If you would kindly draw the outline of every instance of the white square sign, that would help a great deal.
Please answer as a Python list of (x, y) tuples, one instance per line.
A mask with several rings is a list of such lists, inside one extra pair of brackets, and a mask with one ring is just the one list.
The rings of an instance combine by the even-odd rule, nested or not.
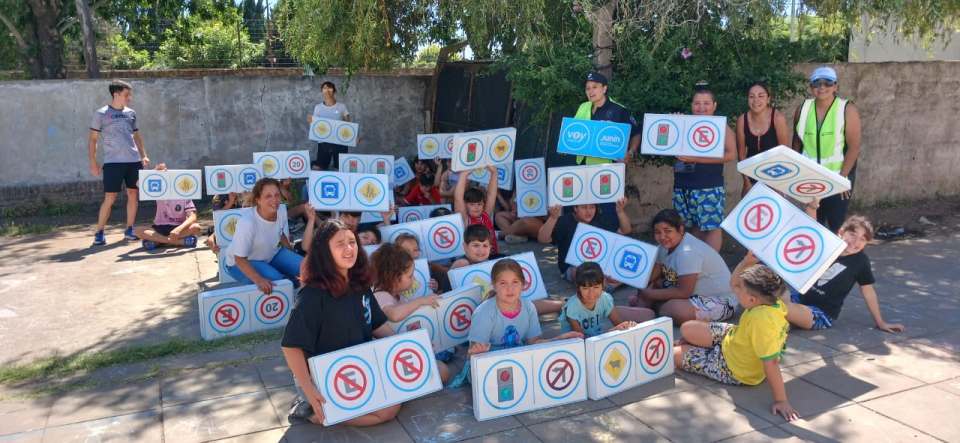
[(459, 256), (463, 254), (463, 220), (461, 214), (451, 214), (444, 216), (425, 219), (420, 221), (380, 227), (381, 237), (384, 242), (394, 242), (401, 233), (408, 233), (418, 238), (422, 255), (428, 260), (432, 261)]
[(356, 211), (385, 212), (390, 209), (390, 191), (387, 175), (332, 172), (322, 171), (311, 171), (308, 183), (310, 204), (317, 210)]
[(805, 293), (840, 255), (846, 246), (842, 240), (767, 186), (759, 181), (722, 222), (721, 227), (785, 280), (788, 284), (801, 293)]
[(257, 152), (253, 153), (253, 162), (261, 168), (263, 176), (277, 179), (294, 178), (308, 178), (310, 170), (310, 155), (308, 150), (294, 150), (292, 151), (283, 151)]
[(724, 145), (727, 127), (726, 117), (718, 116), (685, 115), (665, 114), (645, 114), (644, 118), (641, 149), (641, 153), (646, 155), (687, 156), (722, 158), (724, 154)]
[(788, 147), (782, 145), (751, 157), (738, 163), (737, 168), (740, 173), (747, 175), (799, 201), (809, 202), (817, 198), (824, 198), (851, 190), (851, 183), (848, 179), (820, 165), (814, 161)]
[(515, 196), (517, 203), (517, 214), (521, 218), (547, 215), (546, 181), (544, 157), (531, 159), (515, 160), (516, 189)]
[(339, 171), (346, 173), (355, 173), (378, 174), (389, 175), (392, 182), (394, 173), (393, 169), (394, 157), (387, 155), (349, 154), (340, 154), (339, 159)]
[(549, 206), (559, 205), (565, 206), (615, 202), (624, 197), (625, 187), (625, 165), (621, 163), (610, 163), (597, 165), (548, 168), (548, 180)]
[(612, 331), (585, 340), (585, 359), (587, 363), (587, 379), (588, 395), (590, 399), (598, 400), (660, 378), (670, 376), (674, 373), (673, 350), (673, 320), (668, 317), (659, 317), (624, 331)]
[(531, 301), (548, 297), (546, 287), (535, 256), (532, 251), (523, 253), (453, 269), (448, 272), (449, 279), (452, 287), (456, 288), (473, 285), (480, 286), (484, 289), (484, 293), (488, 292), (492, 286), (490, 273), (494, 264), (499, 261), (508, 258), (517, 261), (520, 265), (524, 274), (524, 284), (521, 294), (523, 299)]
[(231, 193), (240, 193), (252, 191), (255, 184), (263, 175), (260, 166), (255, 164), (247, 164), (245, 165), (230, 165), (208, 166), (204, 166), (205, 174), (206, 191), (207, 195), (223, 195)]
[[(513, 189), (513, 166), (512, 162), (495, 165), (497, 172), (497, 187), (500, 189), (509, 190)], [(468, 176), (469, 180), (485, 186), (489, 183), (490, 177), (489, 171), (485, 168), (481, 168), (472, 170)]]
[(198, 302), (202, 337), (207, 340), (257, 331), (282, 327), (286, 324), (293, 300), (293, 284), (288, 280), (278, 280), (273, 282), (274, 286), (271, 294), (263, 294), (254, 284), (222, 289), (216, 289), (198, 293)]
[(511, 127), (491, 130), (460, 133), (455, 134), (453, 138), (453, 148), (451, 162), (451, 170), (457, 172), (481, 168), (486, 166), (512, 162), (515, 149), (516, 129)]
[(393, 186), (399, 187), (416, 178), (415, 174), (408, 162), (406, 158), (401, 156), (396, 158), (393, 163)]
[(140, 170), (138, 177), (139, 200), (198, 200), (202, 198), (201, 192), (202, 184), (202, 170)]
[(417, 138), (418, 158), (423, 159), (431, 159), (438, 158), (447, 159), (451, 158), (453, 149), (453, 138), (455, 134), (451, 133), (436, 133), (434, 134), (418, 134)]
[(650, 274), (656, 259), (657, 247), (632, 238), (600, 229), (588, 224), (579, 223), (575, 232), (571, 245), (565, 258), (565, 262), (574, 266), (578, 266), (586, 261), (591, 261), (599, 264), (607, 276), (636, 288), (645, 288), (648, 283)]
[(308, 138), (313, 141), (329, 143), (352, 147), (356, 147), (359, 131), (359, 125), (355, 123), (338, 120), (327, 119), (314, 115), (308, 133)]

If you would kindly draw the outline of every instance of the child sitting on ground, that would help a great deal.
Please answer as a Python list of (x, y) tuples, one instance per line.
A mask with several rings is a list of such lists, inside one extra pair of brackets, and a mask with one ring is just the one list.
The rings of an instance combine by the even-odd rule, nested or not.
[(615, 306), (613, 296), (603, 290), (604, 282), (604, 275), (601, 266), (594, 262), (585, 262), (580, 265), (576, 278), (577, 293), (565, 301), (558, 319), (562, 330), (582, 332), (586, 337), (596, 336), (606, 332), (603, 327), (603, 319), (609, 319), (614, 329), (621, 330), (630, 328), (637, 324), (654, 318), (654, 312), (646, 308)]
[(672, 317), (678, 325), (690, 320), (723, 321), (732, 317), (737, 307), (737, 297), (729, 290), (730, 272), (722, 258), (714, 249), (696, 237), (685, 232), (683, 220), (676, 210), (666, 209), (659, 212), (652, 221), (654, 236), (659, 246), (655, 265), (651, 274), (649, 286), (630, 299), (631, 306), (652, 307), (661, 315)]
[(772, 413), (780, 415), (789, 422), (800, 417), (789, 403), (779, 365), (779, 359), (785, 346), (789, 327), (786, 318), (787, 309), (779, 299), (787, 292), (787, 286), (780, 277), (764, 265), (757, 264), (756, 258), (750, 252), (733, 272), (731, 286), (744, 310), (738, 325), (717, 322), (689, 321), (681, 325), (683, 344), (674, 347), (674, 360), (676, 368), (701, 375), (726, 384), (737, 385), (757, 385), (767, 379), (774, 398)]
[[(374, 288), (374, 295), (387, 318), (393, 322), (401, 322), (422, 306), (431, 306), (435, 308), (439, 306), (440, 297), (434, 294), (418, 297), (411, 300), (401, 298), (401, 294), (411, 288), (414, 280), (414, 259), (402, 248), (394, 244), (386, 243), (373, 253), (371, 259), (376, 277)], [(449, 379), (449, 372), (445, 364), (437, 362), (442, 383)]]
[[(477, 307), (473, 315), (469, 332), (469, 343), (468, 356), (490, 351), (570, 338), (583, 338), (583, 333), (572, 331), (562, 334), (553, 339), (543, 339), (537, 311), (531, 302), (522, 299), (521, 294), (524, 283), (523, 271), (519, 263), (511, 259), (503, 259), (495, 263), (491, 271), (491, 279), (493, 288), (489, 297)], [(458, 387), (470, 381), (469, 362), (451, 384), (451, 387)]]
[[(415, 260), (419, 259), (421, 255), (421, 252), (418, 239), (414, 235), (407, 233), (402, 233), (394, 240), (394, 244), (404, 250)], [(429, 282), (430, 289), (436, 293), (441, 293), (449, 291), (449, 280), (447, 279), (446, 289), (438, 292), (440, 286), (435, 276), (433, 263), (429, 263), (431, 278)], [(441, 275), (445, 275), (447, 269), (442, 267), (437, 272)]]
[[(197, 237), (201, 231), (201, 227), (197, 222), (196, 208), (192, 200), (157, 200), (156, 205), (156, 213), (152, 227), (138, 227), (135, 231), (135, 235), (142, 240), (142, 247), (149, 251), (154, 250), (160, 245), (182, 246), (192, 248), (197, 245)], [(162, 171), (167, 169), (165, 163), (161, 163), (156, 166), (155, 170)]]
[(480, 224), (490, 231), (490, 246), (491, 254), (496, 255), (499, 251), (492, 216), (495, 210), (498, 186), (498, 179), (496, 169), (492, 166), (487, 166), (490, 177), (485, 194), (477, 188), (467, 189), (469, 171), (460, 171), (460, 177), (455, 189), (454, 202), (454, 211), (462, 215), (465, 226)]

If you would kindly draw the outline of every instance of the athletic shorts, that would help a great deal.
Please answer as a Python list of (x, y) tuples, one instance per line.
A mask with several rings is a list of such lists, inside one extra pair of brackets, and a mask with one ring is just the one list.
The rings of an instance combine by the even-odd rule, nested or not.
[(142, 167), (142, 162), (133, 162), (129, 163), (104, 163), (102, 170), (104, 193), (117, 193), (121, 191), (123, 184), (128, 189), (134, 190), (138, 189), (137, 183), (139, 178), (139, 172)]
[(154, 231), (163, 236), (169, 236), (172, 230), (176, 228), (179, 225), (158, 225), (154, 224), (152, 227)]
[(810, 309), (813, 315), (813, 325), (810, 330), (818, 330), (827, 329), (832, 327), (832, 320), (827, 314), (818, 307), (810, 305), (802, 304), (800, 301), (800, 294), (797, 292), (791, 289), (791, 303), (798, 304), (805, 306)]
[(696, 316), (698, 320), (709, 321), (723, 321), (732, 317), (735, 313), (735, 309), (726, 297), (713, 297), (696, 295), (692, 295), (689, 299), (689, 301), (696, 311)]
[(712, 322), (708, 324), (712, 342), (710, 347), (703, 347), (691, 346), (682, 354), (680, 365), (681, 369), (688, 372), (701, 375), (725, 384), (736, 385), (743, 384), (735, 378), (729, 368), (723, 356), (721, 345), (724, 337), (733, 325), (728, 323)]
[(685, 224), (688, 228), (696, 227), (703, 231), (715, 230), (719, 228), (724, 216), (725, 196), (724, 187), (698, 189), (685, 189), (675, 188), (673, 194), (673, 206), (683, 218)]

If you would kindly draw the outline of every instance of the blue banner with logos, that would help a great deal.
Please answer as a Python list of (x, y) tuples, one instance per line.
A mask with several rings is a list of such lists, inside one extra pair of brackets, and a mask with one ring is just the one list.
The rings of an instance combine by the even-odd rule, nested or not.
[(629, 124), (604, 121), (585, 120), (566, 117), (562, 120), (557, 151), (561, 153), (618, 160), (622, 160), (626, 154), (629, 142), (631, 128)]

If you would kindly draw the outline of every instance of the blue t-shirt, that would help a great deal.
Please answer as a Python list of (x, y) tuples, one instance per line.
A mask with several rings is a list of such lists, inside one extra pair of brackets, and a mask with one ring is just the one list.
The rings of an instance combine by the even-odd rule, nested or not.
[(578, 295), (568, 297), (564, 304), (558, 319), (561, 325), (561, 329), (566, 332), (571, 330), (568, 319), (570, 319), (578, 321), (586, 337), (596, 336), (605, 332), (607, 328), (606, 323), (614, 307), (614, 300), (611, 294), (603, 292), (595, 304), (594, 309), (588, 310), (582, 303)]
[(521, 312), (512, 319), (505, 316), (497, 307), (495, 298), (490, 298), (479, 305), (473, 315), (469, 332), (469, 342), (488, 343), (495, 349), (516, 347), (526, 344), (529, 339), (541, 336), (542, 333), (537, 312), (531, 301), (521, 300)]

